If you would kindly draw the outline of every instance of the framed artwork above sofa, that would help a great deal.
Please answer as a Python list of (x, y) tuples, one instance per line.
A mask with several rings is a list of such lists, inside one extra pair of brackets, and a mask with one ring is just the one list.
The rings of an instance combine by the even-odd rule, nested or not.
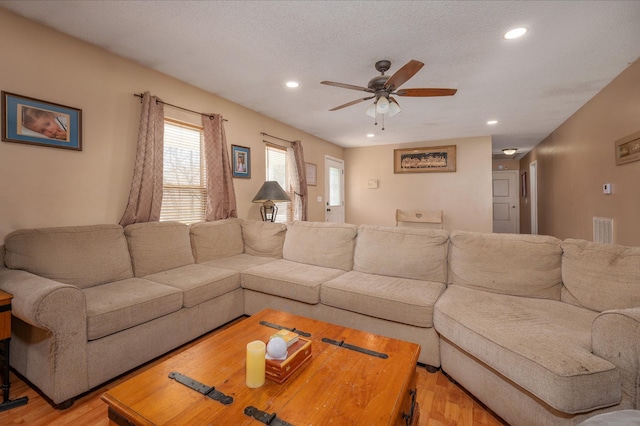
[(82, 151), (82, 113), (80, 109), (2, 91), (1, 95), (2, 109), (2, 141), (11, 142), (59, 148)]

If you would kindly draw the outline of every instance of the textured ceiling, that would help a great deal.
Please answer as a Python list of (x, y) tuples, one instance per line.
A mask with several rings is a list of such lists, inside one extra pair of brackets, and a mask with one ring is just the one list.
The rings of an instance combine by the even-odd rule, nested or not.
[[(167, 74), (341, 146), (350, 147), (487, 135), (492, 135), (494, 154), (507, 147), (518, 147), (523, 153), (535, 146), (640, 56), (640, 1), (255, 1), (0, 1), (1, 6)], [(425, 67), (401, 88), (442, 87), (459, 89), (455, 96), (446, 98), (397, 98), (403, 112), (387, 120), (384, 132), (365, 112), (369, 101), (334, 112), (328, 109), (365, 96), (363, 92), (321, 85), (322, 79), (363, 86), (377, 74), (373, 64), (382, 58), (393, 61), (388, 76), (413, 58), (425, 63)], [(505, 30), (524, 25), (530, 31), (520, 39), (508, 41), (501, 38)], [(288, 79), (301, 82), (298, 90), (284, 87)], [(490, 118), (500, 121), (495, 127), (485, 124)], [(375, 133), (375, 138), (367, 138), (366, 133)]]

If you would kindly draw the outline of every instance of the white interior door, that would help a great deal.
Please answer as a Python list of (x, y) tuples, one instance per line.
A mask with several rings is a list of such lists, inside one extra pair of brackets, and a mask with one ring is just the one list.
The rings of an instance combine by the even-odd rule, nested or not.
[(345, 210), (344, 187), (344, 161), (329, 156), (325, 156), (325, 222), (344, 223), (345, 219), (344, 208)]
[(498, 233), (519, 233), (519, 205), (518, 182), (518, 171), (495, 171), (493, 174), (493, 232)]

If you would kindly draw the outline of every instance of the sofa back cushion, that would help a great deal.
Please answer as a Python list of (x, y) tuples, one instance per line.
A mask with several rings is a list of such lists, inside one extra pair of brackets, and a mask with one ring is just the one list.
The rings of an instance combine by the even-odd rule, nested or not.
[(134, 277), (126, 239), (122, 227), (118, 225), (105, 224), (88, 226), (46, 228), (18, 230), (7, 235), (5, 239), (5, 263), (8, 268), (23, 270), (50, 279), (82, 288), (88, 288), (97, 285)]
[(283, 246), (287, 228), (285, 224), (253, 220), (242, 220), (241, 224), (242, 228), (242, 236), (244, 243), (244, 249), (245, 253), (256, 256), (278, 258), (282, 258)]
[(503, 294), (560, 300), (560, 294), (562, 286), (561, 267), (562, 251), (560, 245), (561, 241), (553, 237), (538, 235), (480, 233), (462, 231), (453, 231), (450, 236), (449, 267), (449, 282), (471, 288)]
[(563, 294), (563, 300), (600, 312), (607, 310), (640, 307), (640, 248), (598, 243), (574, 239), (566, 239), (561, 245), (563, 251), (562, 258), (562, 278), (568, 294)]
[(388, 227), (368, 225), (360, 225), (357, 235), (353, 269), (360, 272), (397, 277), (446, 283), (447, 275), (448, 233), (442, 230), (428, 229), (423, 229), (412, 227)]
[(318, 266), (333, 268), (348, 271), (352, 270), (357, 225), (319, 222), (304, 222), (296, 221), (288, 225), (283, 248), (283, 259)]
[(241, 220), (235, 218), (231, 218), (222, 220), (192, 224), (190, 228), (191, 243), (196, 263), (200, 263), (244, 253), (244, 246), (242, 236)]
[(176, 222), (148, 222), (128, 225), (125, 230), (131, 256), (134, 273), (137, 278), (194, 263), (190, 242), (188, 225)]

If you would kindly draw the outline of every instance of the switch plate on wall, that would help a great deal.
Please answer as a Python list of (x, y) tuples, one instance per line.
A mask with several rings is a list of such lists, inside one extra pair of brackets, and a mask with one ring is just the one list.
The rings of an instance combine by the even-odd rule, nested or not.
[(603, 194), (611, 194), (612, 190), (611, 188), (611, 184), (609, 183), (607, 183), (603, 185)]

